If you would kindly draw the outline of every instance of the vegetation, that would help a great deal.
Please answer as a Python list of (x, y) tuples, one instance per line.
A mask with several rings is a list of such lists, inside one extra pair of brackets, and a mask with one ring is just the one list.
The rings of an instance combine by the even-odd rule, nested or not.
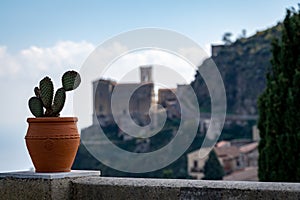
[[(266, 86), (266, 80), (265, 75), (270, 65), (270, 60), (272, 56), (271, 51), (271, 45), (273, 37), (279, 38), (281, 34), (282, 25), (280, 22), (279, 24), (271, 28), (261, 31), (250, 37), (238, 39), (230, 45), (217, 46), (219, 49), (217, 54), (212, 55), (211, 59), (214, 61), (220, 72), (226, 89), (227, 108), (227, 112), (234, 114), (257, 115), (257, 99)], [(200, 73), (197, 72), (194, 80), (191, 84), (196, 93), (201, 110), (210, 110), (211, 106), (210, 97), (207, 87)], [(199, 68), (204, 67), (210, 62), (208, 58)], [(213, 46), (211, 50), (215, 50)]]
[(241, 32), (240, 38), (246, 38), (247, 31), (245, 30), (247, 29), (242, 29), (242, 34)]
[(229, 124), (225, 124), (222, 130), (222, 134), (220, 135), (219, 140), (224, 140), (228, 141), (236, 139), (252, 139), (252, 128), (256, 123), (256, 121), (250, 121), (250, 120), (240, 124), (236, 122), (233, 122)]
[[(162, 169), (151, 172), (145, 173), (132, 173), (122, 172), (109, 167), (100, 162), (91, 155), (83, 144), (80, 145), (73, 165), (72, 169), (86, 169), (101, 170), (102, 176), (132, 177), (159, 178), (157, 177), (174, 178), (189, 178), (187, 171), (187, 158), (186, 154), (197, 149), (201, 147), (204, 137), (202, 134), (198, 133), (195, 139), (192, 144), (186, 152), (177, 160), (168, 166), (167, 166)], [(178, 121), (167, 120), (165, 125), (161, 131), (155, 135), (150, 138), (148, 153), (159, 149), (168, 144), (172, 140), (174, 136), (172, 133), (171, 128), (176, 132), (179, 125)], [(138, 149), (138, 144), (140, 139), (136, 138), (127, 141), (123, 141), (121, 137), (118, 136), (118, 127), (112, 127), (108, 128), (104, 128), (103, 130), (112, 143), (123, 149), (127, 151), (134, 152)], [(84, 136), (92, 140), (97, 137), (99, 138), (99, 134), (95, 128), (96, 127), (90, 127), (81, 131), (82, 136), (88, 134), (88, 136)], [(104, 149), (106, 144), (101, 144), (100, 152), (103, 147)]]
[(300, 58), (300, 13), (293, 10), (288, 10), (284, 21), (281, 40), (275, 39), (272, 45), (272, 67), (267, 75), (267, 87), (259, 99), (259, 120), (258, 127), (260, 131), (261, 140), (259, 146), (259, 179), (262, 181), (273, 181), (296, 182), (300, 182), (300, 122), (299, 124), (300, 116)]
[(80, 75), (74, 71), (67, 71), (62, 77), (62, 83), (63, 87), (59, 88), (56, 92), (53, 99), (54, 89), (53, 84), (50, 78), (46, 77), (40, 81), (39, 86), (34, 88), (35, 96), (30, 98), (28, 103), (30, 110), (35, 117), (58, 117), (64, 105), (66, 96), (66, 92), (76, 89), (79, 85), (81, 81)]
[(224, 171), (222, 166), (219, 161), (217, 156), (214, 150), (212, 150), (209, 154), (209, 156), (206, 162), (205, 161), (204, 170), (204, 180), (222, 180), (224, 175)]
[(222, 39), (225, 44), (225, 45), (229, 45), (232, 44), (232, 39), (231, 41), (232, 33), (228, 32), (224, 34)]

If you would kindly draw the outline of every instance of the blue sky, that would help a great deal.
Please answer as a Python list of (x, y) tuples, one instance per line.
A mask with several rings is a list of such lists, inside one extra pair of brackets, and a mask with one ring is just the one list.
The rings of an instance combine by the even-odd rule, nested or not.
[[(64, 1), (53, 0), (45, 1), (30, 1), (2, 0), (0, 4), (0, 87), (1, 93), (0, 104), (2, 112), (0, 116), (0, 171), (27, 169), (32, 165), (25, 149), (24, 136), (27, 128), (26, 119), (30, 114), (27, 107), (27, 100), (32, 94), (32, 89), (44, 75), (49, 75), (58, 84), (61, 74), (70, 67), (79, 69), (86, 58), (97, 46), (106, 40), (120, 33), (143, 27), (154, 27), (170, 29), (186, 35), (198, 43), (209, 53), (209, 46), (213, 43), (220, 43), (222, 36), (225, 32), (232, 32), (234, 36), (240, 35), (243, 28), (247, 30), (247, 36), (254, 34), (258, 30), (262, 30), (272, 26), (284, 18), (286, 9), (292, 6), (297, 7), (297, 1), (283, 1), (275, 0), (263, 1), (259, 0), (247, 1), (232, 0), (228, 1), (205, 0), (175, 1), (166, 0), (138, 1), (80, 1), (76, 0)], [(71, 112), (72, 111), (69, 100), (65, 113)]]
[(63, 40), (80, 41), (85, 40), (93, 43), (97, 45), (106, 39), (121, 32), (141, 27), (158, 27), (171, 29), (182, 33), (190, 37), (199, 43), (204, 44), (219, 41), (225, 31), (229, 31), (235, 34), (240, 34), (242, 29), (246, 29), (249, 34), (253, 34), (256, 30), (265, 28), (273, 25), (284, 17), (285, 13), (285, 8), (297, 5), (297, 1), (262, 1), (258, 0), (246, 1), (240, 1), (236, 0), (224, 1), (211, 0), (203, 1), (196, 0), (184, 1), (159, 0), (147, 1), (114, 1), (93, 1), (89, 0), (85, 1), (61, 1), (57, 0), (51, 1), (25, 1), (8, 0), (1, 1), (0, 12), (0, 28), (1, 32), (0, 45), (7, 45), (10, 50), (16, 50), (28, 47), (32, 45), (37, 45), (43, 47), (52, 46), (55, 42)]

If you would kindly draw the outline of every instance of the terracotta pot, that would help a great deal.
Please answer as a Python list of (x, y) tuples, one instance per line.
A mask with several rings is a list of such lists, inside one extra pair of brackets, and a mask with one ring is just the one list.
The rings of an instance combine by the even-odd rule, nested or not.
[(76, 117), (47, 117), (43, 118), (28, 118), (27, 121), (29, 125), (26, 136), (25, 135), (26, 145), (33, 163), (36, 170), (36, 172), (69, 172), (74, 161), (78, 147), (80, 143), (80, 136), (78, 132), (76, 124), (78, 120)]

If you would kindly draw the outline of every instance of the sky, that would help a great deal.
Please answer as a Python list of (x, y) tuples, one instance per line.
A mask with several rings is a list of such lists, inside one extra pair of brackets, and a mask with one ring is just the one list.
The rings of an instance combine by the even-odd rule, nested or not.
[[(226, 1), (208, 0), (173, 1), (168, 0), (136, 1), (109, 1), (93, 0), (81, 1), (77, 0), (61, 1), (56, 0), (32, 1), (2, 0), (0, 4), (0, 89), (1, 93), (0, 104), (1, 113), (0, 120), (0, 171), (5, 171), (29, 169), (32, 165), (25, 146), (24, 137), (27, 129), (26, 118), (31, 116), (27, 106), (27, 101), (33, 94), (32, 90), (44, 76), (48, 75), (54, 80), (55, 86), (59, 86), (60, 77), (66, 70), (71, 69), (79, 70), (88, 56), (98, 46), (107, 40), (121, 33), (140, 28), (151, 27), (173, 30), (187, 36), (197, 43), (210, 55), (210, 44), (222, 44), (222, 37), (225, 32), (231, 32), (234, 37), (239, 37), (245, 28), (248, 37), (259, 31), (275, 25), (285, 17), (286, 8), (297, 7), (297, 1), (292, 0), (288, 1), (271, 0), (267, 1), (256, 0), (246, 1), (230, 0)], [(66, 107), (62, 115), (72, 115), (72, 92), (67, 97)]]

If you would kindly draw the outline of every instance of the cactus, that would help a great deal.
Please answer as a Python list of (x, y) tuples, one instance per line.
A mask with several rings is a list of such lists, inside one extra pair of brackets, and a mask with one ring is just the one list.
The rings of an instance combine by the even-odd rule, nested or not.
[(40, 89), (37, 87), (34, 88), (34, 92), (36, 96), (36, 97), (40, 98)]
[(76, 89), (79, 85), (81, 81), (81, 79), (78, 73), (74, 71), (69, 71), (65, 73), (62, 78), (62, 83), (63, 87), (65, 90), (66, 91), (70, 91)]
[[(57, 90), (53, 100), (54, 89), (53, 84), (50, 78), (46, 77), (40, 81), (39, 86), (34, 88), (35, 97), (31, 97), (28, 102), (30, 110), (35, 117), (58, 117), (65, 103), (66, 96), (66, 92), (76, 89), (79, 85), (81, 81), (80, 75), (74, 71), (67, 71), (62, 78), (62, 83), (63, 87), (62, 87)], [(43, 111), (45, 107), (45, 112)]]
[(66, 96), (66, 92), (64, 88), (61, 88), (57, 90), (55, 94), (54, 101), (52, 107), (53, 114), (56, 116), (59, 115), (60, 112), (63, 108), (65, 102)]
[(42, 117), (44, 115), (43, 110), (43, 105), (41, 100), (37, 97), (32, 97), (28, 100), (30, 101), (28, 102), (30, 110), (35, 117)]
[(45, 108), (47, 109), (51, 108), (51, 107), (53, 96), (54, 89), (53, 84), (50, 78), (48, 77), (46, 77), (40, 81), (40, 89), (39, 87), (40, 93), (40, 97)]

